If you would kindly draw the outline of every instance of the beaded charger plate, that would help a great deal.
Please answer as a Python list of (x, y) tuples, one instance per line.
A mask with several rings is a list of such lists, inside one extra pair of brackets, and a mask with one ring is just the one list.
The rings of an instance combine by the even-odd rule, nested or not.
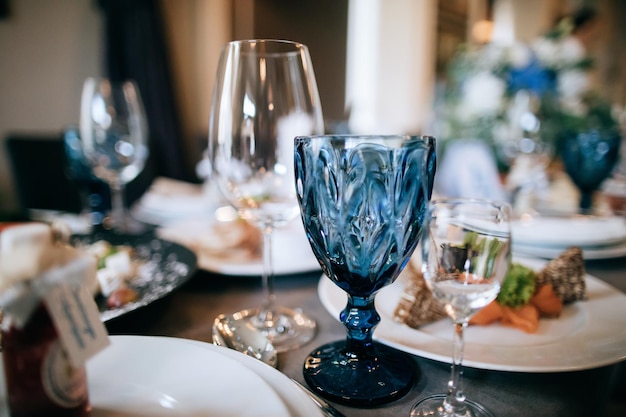
[(133, 248), (133, 261), (140, 263), (136, 275), (130, 281), (131, 288), (136, 291), (137, 296), (135, 300), (116, 308), (108, 308), (106, 298), (100, 295), (95, 297), (103, 323), (150, 304), (164, 297), (185, 283), (197, 269), (197, 259), (195, 254), (187, 248), (176, 243), (158, 238), (150, 234), (136, 236), (111, 234), (101, 235), (74, 235), (71, 242), (75, 245), (88, 245), (100, 240), (104, 240), (114, 245), (125, 245)]

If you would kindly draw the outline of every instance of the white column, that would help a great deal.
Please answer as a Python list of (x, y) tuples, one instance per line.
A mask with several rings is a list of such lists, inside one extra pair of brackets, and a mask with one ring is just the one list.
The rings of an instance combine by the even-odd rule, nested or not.
[(514, 7), (513, 0), (497, 0), (494, 5), (493, 20), (494, 18), (494, 27), (492, 35), (492, 41), (495, 43), (499, 43), (507, 45), (513, 44), (515, 39), (515, 30)]
[(552, 21), (557, 14), (561, 4), (561, 0), (526, 0), (522, 1), (508, 0), (497, 0), (494, 5), (494, 24), (493, 41), (506, 44), (510, 44), (515, 41), (526, 42), (530, 42), (550, 28), (553, 23)]
[(434, 92), (435, 72), (437, 0), (350, 0), (349, 9), (346, 78), (346, 108), (351, 110), (349, 123), (351, 130), (356, 133), (419, 133), (428, 119)]

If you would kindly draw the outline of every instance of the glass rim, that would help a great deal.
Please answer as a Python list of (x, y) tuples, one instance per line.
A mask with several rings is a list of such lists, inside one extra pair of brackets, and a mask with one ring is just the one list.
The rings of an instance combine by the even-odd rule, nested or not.
[(267, 39), (259, 38), (253, 39), (243, 39), (230, 41), (224, 45), (223, 50), (237, 49), (239, 53), (252, 55), (265, 56), (279, 56), (300, 55), (304, 50), (308, 55), (308, 46), (302, 43), (295, 41), (283, 39), (275, 39), (269, 38)]
[(412, 141), (417, 140), (429, 142), (434, 144), (437, 139), (433, 136), (429, 135), (407, 134), (320, 134), (316, 135), (299, 135), (294, 138), (294, 141), (311, 141), (335, 139), (338, 140), (379, 140), (404, 139), (408, 141)]
[(104, 84), (108, 84), (112, 86), (116, 86), (131, 85), (135, 88), (138, 88), (138, 82), (133, 78), (115, 79), (102, 75), (100, 76), (89, 76), (84, 79), (84, 84), (90, 83), (94, 83), (98, 85)]
[(465, 204), (468, 205), (483, 205), (490, 206), (494, 209), (504, 213), (510, 220), (513, 216), (513, 210), (511, 204), (503, 200), (492, 199), (490, 198), (468, 197), (436, 197), (438, 198), (433, 198), (428, 202), (429, 211), (433, 211), (434, 207), (446, 205), (449, 206), (456, 206)]

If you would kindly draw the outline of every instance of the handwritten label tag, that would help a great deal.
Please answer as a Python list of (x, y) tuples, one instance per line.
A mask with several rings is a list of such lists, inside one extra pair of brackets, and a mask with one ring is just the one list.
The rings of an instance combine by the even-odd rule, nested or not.
[(110, 344), (107, 331), (101, 320), (97, 306), (92, 295), (85, 286), (72, 286), (64, 284), (59, 284), (46, 293), (44, 300), (48, 310), (63, 345), (73, 366), (80, 367), (84, 365), (88, 359), (106, 347)]

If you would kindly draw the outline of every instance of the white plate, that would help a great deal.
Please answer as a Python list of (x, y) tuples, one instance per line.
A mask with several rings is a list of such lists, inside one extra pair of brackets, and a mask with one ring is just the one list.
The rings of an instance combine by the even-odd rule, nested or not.
[[(217, 253), (204, 250), (204, 238), (215, 234), (214, 224), (216, 220), (209, 218), (193, 218), (171, 223), (156, 230), (157, 234), (162, 238), (187, 246), (195, 252), (198, 258), (198, 267), (204, 270), (225, 275), (248, 277), (259, 277), (263, 271), (262, 263), (260, 257), (243, 256), (236, 259), (231, 259), (221, 256)], [(275, 275), (282, 275), (321, 271), (320, 266), (312, 251), (300, 219), (296, 219), (284, 228), (276, 228), (273, 234), (272, 256)], [(224, 250), (238, 249), (225, 246)]]
[[(617, 258), (626, 256), (626, 240), (625, 242), (613, 245), (593, 247), (581, 247), (584, 259), (591, 260)], [(564, 251), (565, 247), (547, 247), (528, 244), (517, 244), (514, 242), (512, 247), (513, 253), (527, 256), (548, 259), (553, 259), (559, 256)]]
[(276, 391), (290, 411), (292, 417), (321, 417), (324, 415), (319, 408), (306, 393), (290, 380), (286, 375), (256, 359), (242, 354), (236, 351), (223, 347), (219, 347), (208, 343), (184, 339), (185, 342), (191, 343), (227, 356), (237, 360), (241, 362), (260, 376)]
[(578, 246), (583, 248), (614, 245), (626, 242), (626, 222), (624, 218), (614, 217), (581, 216), (565, 217), (539, 217), (526, 218), (512, 222), (512, 236), (514, 244), (530, 245), (563, 249), (570, 246)]
[(92, 409), (90, 417), (111, 417), (229, 415), (264, 416), (290, 416), (289, 410), (278, 394), (263, 378), (240, 362), (206, 348), (172, 338), (129, 336), (111, 336), (112, 344), (88, 362), (87, 369), (89, 393)]
[[(484, 369), (521, 372), (557, 372), (589, 369), (616, 363), (626, 359), (626, 295), (594, 277), (586, 275), (588, 300), (567, 305), (558, 319), (541, 319), (538, 331), (533, 334), (527, 334), (522, 331), (497, 324), (486, 326), (469, 326), (465, 334), (465, 345), (464, 366)], [(452, 325), (449, 319), (440, 320), (417, 330), (393, 320), (393, 314), (403, 290), (403, 282), (399, 280), (380, 291), (376, 298), (376, 306), (382, 320), (373, 335), (376, 339), (405, 352), (435, 360), (450, 363), (452, 352)], [(318, 291), (322, 304), (336, 319), (346, 304), (346, 294), (324, 275), (319, 283)], [(539, 269), (543, 263), (536, 260), (526, 261), (522, 263)]]

